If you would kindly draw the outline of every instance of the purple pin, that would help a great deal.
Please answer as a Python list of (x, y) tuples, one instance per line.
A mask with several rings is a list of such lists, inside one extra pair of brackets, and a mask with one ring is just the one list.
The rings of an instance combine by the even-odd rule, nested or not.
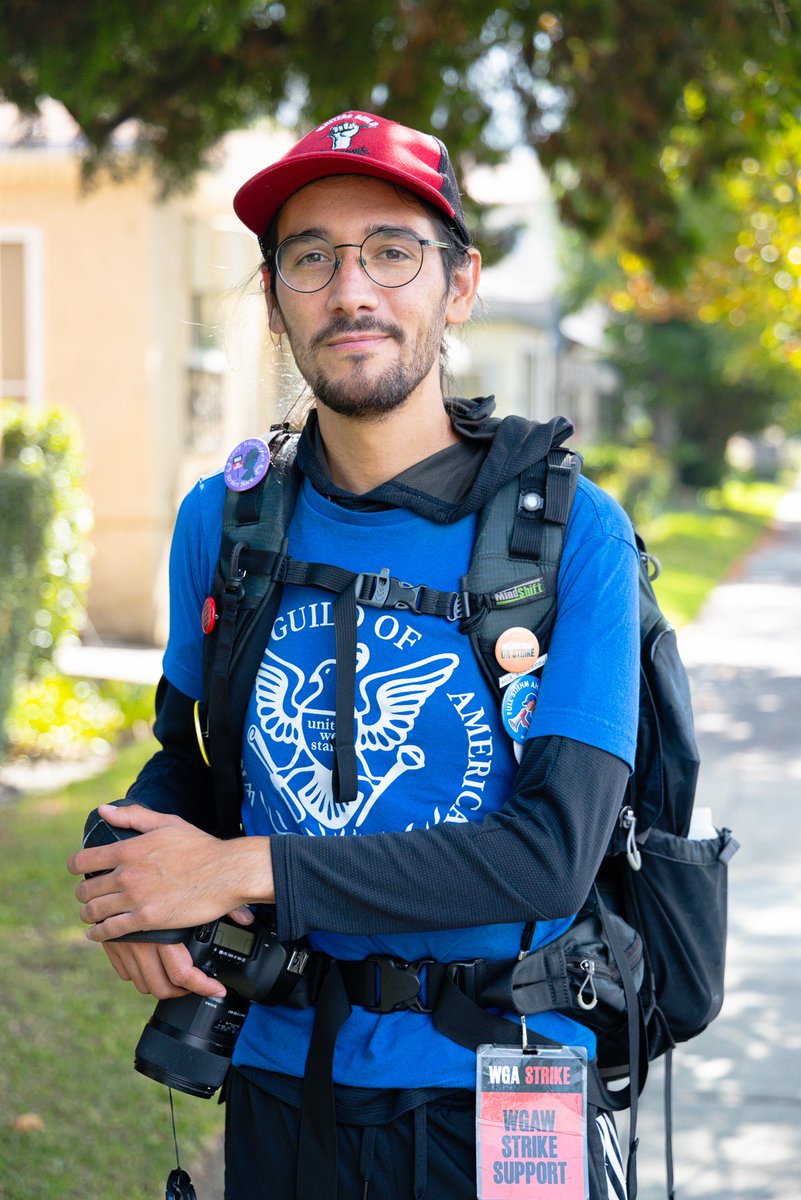
[(228, 457), (224, 470), (224, 479), (228, 488), (236, 492), (246, 491), (254, 487), (264, 478), (270, 465), (270, 452), (266, 443), (259, 438), (248, 438), (238, 444)]

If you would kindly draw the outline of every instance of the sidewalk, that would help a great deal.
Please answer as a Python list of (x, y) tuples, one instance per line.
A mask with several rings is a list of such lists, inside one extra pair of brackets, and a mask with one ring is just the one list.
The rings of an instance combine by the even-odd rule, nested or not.
[(57, 664), (60, 671), (67, 675), (99, 679), (109, 679), (131, 683), (156, 684), (160, 678), (163, 650), (150, 647), (115, 645), (87, 644), (64, 648), (58, 653)]
[[(736, 576), (714, 590), (698, 622), (680, 633), (680, 647), (690, 671), (702, 763), (697, 804), (711, 806), (716, 825), (730, 827), (743, 846), (729, 867), (729, 933), (725, 1002), (720, 1016), (703, 1035), (674, 1054), (674, 1150), (677, 1200), (786, 1200), (801, 1195), (801, 1023), (798, 1016), (801, 993), (801, 641), (801, 490), (785, 498), (774, 526)], [(644, 1097), (640, 1124), (640, 1200), (661, 1200), (665, 1196), (661, 1099), (662, 1066), (655, 1063)]]

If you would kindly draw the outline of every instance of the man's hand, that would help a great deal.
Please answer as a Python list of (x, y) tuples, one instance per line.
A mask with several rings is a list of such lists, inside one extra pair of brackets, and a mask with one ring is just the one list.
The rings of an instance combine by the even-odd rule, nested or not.
[(189, 951), (184, 944), (130, 943), (105, 942), (103, 947), (118, 976), (123, 980), (132, 982), (140, 993), (153, 995), (158, 1000), (180, 997), (191, 992), (201, 996), (220, 997), (225, 995), (226, 990), (219, 981), (208, 976), (193, 964)]
[(274, 896), (269, 840), (265, 837), (218, 840), (175, 815), (161, 814), (137, 805), (118, 807), (103, 804), (98, 811), (108, 823), (117, 827), (135, 829), (143, 835), (106, 845), (82, 849), (71, 857), (66, 867), (74, 875), (105, 872), (80, 882), (76, 888), (82, 921), (92, 926), (86, 936), (101, 943), (128, 933), (200, 925), (252, 903), (271, 903)]

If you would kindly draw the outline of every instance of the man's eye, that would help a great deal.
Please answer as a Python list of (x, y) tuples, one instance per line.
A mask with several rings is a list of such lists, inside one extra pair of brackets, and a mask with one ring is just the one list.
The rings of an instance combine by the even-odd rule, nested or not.
[(309, 270), (331, 265), (333, 260), (333, 251), (317, 239), (303, 239), (286, 242), (279, 252), (279, 267), (284, 270), (293, 271)]
[(315, 266), (329, 262), (329, 257), (322, 251), (316, 250), (314, 251), (309, 251), (297, 258), (294, 265), (298, 267), (309, 266)]
[(371, 259), (389, 263), (407, 263), (415, 257), (411, 246), (396, 242), (388, 242), (371, 247), (369, 255)]

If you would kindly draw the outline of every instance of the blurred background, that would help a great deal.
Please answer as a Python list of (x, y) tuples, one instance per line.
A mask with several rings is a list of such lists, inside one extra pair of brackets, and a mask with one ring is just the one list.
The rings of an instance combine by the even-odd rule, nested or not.
[[(791, 493), (801, 461), (801, 88), (798, 0), (566, 0), (560, 5), (479, 0), (116, 0), (6, 0), (0, 11), (0, 798), (5, 842), (0, 934), (15, 966), (0, 986), (9, 996), (0, 1048), (16, 1048), (0, 1091), (9, 1113), (0, 1133), (0, 1196), (3, 1200), (157, 1194), (167, 1129), (165, 1109), (154, 1119), (152, 1086), (133, 1076), (118, 1039), (148, 1016), (140, 996), (124, 998), (83, 945), (62, 869), (90, 806), (122, 793), (152, 746), (149, 724), (167, 626), (167, 555), (177, 506), (199, 475), (220, 469), (233, 445), (284, 417), (304, 390), (289, 355), (268, 336), (255, 240), (232, 215), (235, 189), (315, 124), (345, 110), (377, 112), (438, 134), (450, 148), (485, 267), (477, 312), (448, 348), (454, 395), (496, 394), (498, 411), (543, 420), (558, 412), (572, 420), (589, 475), (618, 496), (663, 564), (659, 599), (678, 628), (696, 623), (711, 592), (737, 572)], [(219, 1115), (194, 1102), (185, 1133), (195, 1150), (218, 1135)], [(125, 1184), (106, 1190), (132, 1137), (139, 1147)]]

